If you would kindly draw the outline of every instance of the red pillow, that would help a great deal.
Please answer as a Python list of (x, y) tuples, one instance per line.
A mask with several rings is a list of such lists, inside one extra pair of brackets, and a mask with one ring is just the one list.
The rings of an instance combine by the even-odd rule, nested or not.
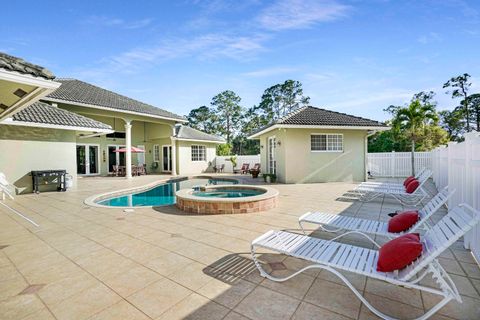
[(408, 177), (404, 180), (403, 185), (406, 187), (408, 184), (410, 182), (416, 178), (414, 176), (410, 176)]
[(413, 179), (406, 187), (406, 189), (405, 189), (408, 194), (412, 193), (417, 189), (419, 185), (419, 181), (415, 179)]
[(401, 232), (405, 231), (409, 229), (419, 220), (419, 216), (418, 211), (404, 211), (406, 212), (399, 213), (389, 220), (388, 227), (388, 232), (398, 233)]
[(420, 237), (418, 233), (411, 233), (399, 237), (384, 244), (379, 251), (379, 256), (377, 264), (377, 271), (384, 272), (390, 272), (402, 269), (407, 266), (420, 256), (423, 248), (420, 242)]

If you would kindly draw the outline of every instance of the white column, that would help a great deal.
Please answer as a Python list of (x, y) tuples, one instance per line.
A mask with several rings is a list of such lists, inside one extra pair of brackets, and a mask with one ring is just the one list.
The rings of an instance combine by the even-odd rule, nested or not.
[(131, 154), (132, 156), (131, 149), (132, 148), (131, 141), (131, 126), (132, 128), (131, 121), (129, 121), (125, 120), (126, 124), (125, 123), (126, 141), (126, 151), (125, 155), (126, 161), (126, 178), (131, 180), (132, 176), (132, 163)]
[(172, 162), (171, 171), (172, 176), (176, 176), (177, 175), (176, 166), (176, 141), (175, 137), (171, 137), (171, 147), (172, 145), (171, 158)]

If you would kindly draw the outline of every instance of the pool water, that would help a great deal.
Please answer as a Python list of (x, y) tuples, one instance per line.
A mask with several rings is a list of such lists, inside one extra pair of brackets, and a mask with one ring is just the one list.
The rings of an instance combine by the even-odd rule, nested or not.
[(171, 205), (176, 203), (175, 192), (181, 189), (189, 189), (200, 186), (211, 185), (227, 185), (238, 184), (237, 180), (197, 178), (180, 180), (165, 183), (148, 190), (136, 193), (128, 194), (99, 201), (98, 204), (106, 206), (121, 207), (159, 206)]
[(265, 193), (265, 191), (264, 190), (244, 189), (233, 189), (228, 188), (230, 189), (219, 190), (197, 191), (192, 193), (192, 195), (203, 197), (227, 198), (234, 198), (247, 197), (259, 195)]

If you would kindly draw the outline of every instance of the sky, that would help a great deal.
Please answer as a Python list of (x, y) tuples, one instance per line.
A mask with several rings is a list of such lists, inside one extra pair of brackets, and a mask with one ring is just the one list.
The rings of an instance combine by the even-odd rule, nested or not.
[(213, 96), (225, 90), (234, 90), (242, 99), (241, 104), (246, 107), (258, 104), (264, 89), (288, 79), (299, 80), (303, 85), (304, 93), (311, 97), (310, 105), (378, 120), (389, 119), (383, 109), (390, 105), (402, 105), (408, 102), (414, 93), (424, 90), (435, 90), (439, 109), (451, 109), (458, 105), (459, 100), (452, 100), (441, 86), (450, 78), (467, 72), (472, 76), (472, 90), (480, 93), (480, 1), (446, 0), (400, 0), (302, 0), (260, 1), (256, 0), (98, 1), (27, 1), (22, 2), (22, 9), (11, 7), (0, 23), (0, 51), (25, 59), (48, 68), (58, 77), (76, 78), (183, 115), (202, 105), (209, 105)]

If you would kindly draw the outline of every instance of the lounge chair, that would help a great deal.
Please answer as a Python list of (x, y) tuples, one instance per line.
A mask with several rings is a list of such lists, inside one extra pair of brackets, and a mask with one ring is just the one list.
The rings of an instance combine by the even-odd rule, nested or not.
[(418, 231), (420, 229), (428, 229), (430, 226), (428, 221), (448, 200), (455, 191), (448, 192), (448, 187), (446, 187), (436, 194), (422, 209), (418, 210), (420, 220), (416, 223), (407, 231), (399, 233), (388, 232), (388, 223), (376, 220), (371, 220), (359, 218), (319, 212), (309, 212), (303, 215), (299, 219), (299, 224), (305, 234), (306, 234), (302, 223), (310, 223), (319, 225), (323, 231), (332, 232), (336, 232), (345, 231), (349, 233), (358, 233), (384, 236), (390, 238), (395, 238), (404, 234)]
[(391, 196), (402, 204), (405, 205), (412, 205), (417, 206), (428, 194), (423, 190), (423, 186), (426, 182), (431, 174), (430, 170), (430, 175), (426, 176), (425, 175), (421, 181), (419, 179), (419, 186), (411, 193), (407, 193), (406, 189), (403, 185), (399, 186), (383, 185), (360, 185), (356, 187), (352, 192), (358, 196), (360, 201), (367, 202), (371, 201), (382, 195), (387, 195)]
[[(373, 187), (378, 186), (383, 186), (403, 188), (404, 187), (403, 183), (380, 182), (378, 182), (366, 181), (368, 182), (364, 182), (360, 183), (360, 186), (369, 186)], [(424, 168), (415, 175), (414, 177), (420, 182), (424, 180), (428, 180), (433, 173), (430, 169)]]
[(248, 174), (249, 170), (249, 165), (248, 163), (244, 163), (241, 168), (240, 170), (241, 174)]
[[(4, 174), (0, 172), (0, 193), (2, 194), (2, 198), (3, 202), (5, 199), (5, 195), (9, 197), (9, 198), (13, 200), (14, 198), (15, 192), (18, 188), (9, 182)], [(13, 189), (13, 193), (12, 191)]]
[[(461, 204), (451, 210), (421, 238), (423, 249), (422, 254), (412, 263), (403, 269), (392, 272), (379, 272), (376, 268), (379, 256), (379, 251), (333, 241), (344, 236), (345, 234), (339, 236), (331, 240), (324, 240), (298, 234), (282, 231), (270, 231), (254, 240), (251, 245), (251, 252), (253, 260), (261, 275), (271, 280), (280, 282), (285, 281), (309, 269), (316, 268), (327, 270), (338, 276), (373, 313), (384, 319), (393, 319), (371, 305), (340, 271), (346, 271), (380, 280), (396, 285), (423, 291), (444, 297), (422, 316), (416, 319), (427, 319), (450, 301), (454, 299), (461, 303), (462, 299), (453, 281), (437, 260), (440, 254), (463, 236), (480, 221), (480, 213), (466, 204)], [(286, 277), (281, 278), (270, 275), (263, 269), (256, 257), (256, 251), (259, 247), (314, 263)], [(437, 283), (439, 288), (430, 287), (419, 283), (427, 274), (431, 274), (433, 281)], [(368, 238), (374, 245), (378, 248), (377, 244)]]

